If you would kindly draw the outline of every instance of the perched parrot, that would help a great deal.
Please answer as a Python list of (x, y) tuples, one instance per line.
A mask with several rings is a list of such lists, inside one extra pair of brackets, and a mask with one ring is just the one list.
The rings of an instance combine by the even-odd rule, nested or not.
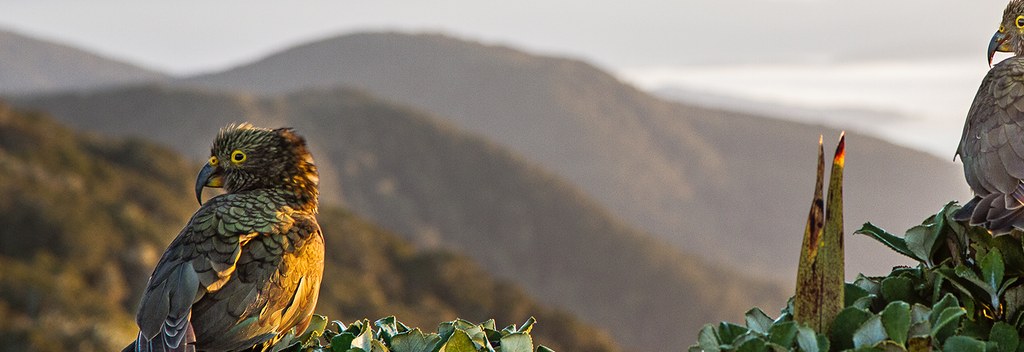
[(227, 192), (210, 199), (202, 205), (167, 248), (156, 266), (143, 294), (136, 320), (140, 330), (137, 339), (123, 351), (202, 351), (211, 352), (260, 351), (274, 344), (292, 328), (301, 333), (308, 324), (317, 301), (324, 264), (324, 241), (316, 217), (318, 205), (318, 173), (303, 138), (287, 128), (269, 130), (245, 124), (223, 128), (214, 141), (209, 161), (198, 174), (195, 189), (199, 202), (204, 187), (221, 187)]

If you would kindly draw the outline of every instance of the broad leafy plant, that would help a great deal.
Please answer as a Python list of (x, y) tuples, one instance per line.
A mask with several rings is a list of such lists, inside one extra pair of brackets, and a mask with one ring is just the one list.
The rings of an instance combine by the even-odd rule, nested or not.
[(359, 321), (346, 325), (339, 321), (328, 322), (326, 318), (315, 314), (309, 326), (300, 336), (286, 336), (277, 345), (270, 349), (273, 352), (467, 352), (554, 352), (543, 346), (538, 346), (534, 349), (532, 338), (529, 334), (535, 322), (532, 317), (519, 328), (514, 324), (497, 331), (494, 319), (478, 324), (474, 324), (461, 319), (440, 324), (437, 333), (424, 333), (418, 328), (409, 328), (392, 316), (378, 320), (371, 325), (368, 320)]
[[(915, 267), (897, 267), (884, 277), (858, 276), (855, 282), (831, 284), (842, 271), (842, 212), (841, 174), (844, 143), (841, 139), (833, 166), (827, 203), (821, 197), (823, 160), (819, 159), (819, 177), (801, 255), (797, 292), (778, 318), (773, 319), (756, 307), (747, 312), (744, 326), (724, 322), (717, 325), (707, 324), (698, 334), (697, 343), (689, 351), (933, 351), (1024, 352), (1024, 279), (1024, 247), (1020, 230), (995, 237), (986, 229), (950, 219), (960, 206), (952, 201), (900, 237), (867, 222), (856, 233), (871, 237), (893, 250), (918, 262)], [(820, 252), (840, 259), (837, 265), (834, 260), (822, 262)]]

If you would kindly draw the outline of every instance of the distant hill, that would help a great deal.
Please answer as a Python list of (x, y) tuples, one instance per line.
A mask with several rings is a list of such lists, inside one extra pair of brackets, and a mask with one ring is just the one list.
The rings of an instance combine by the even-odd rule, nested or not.
[(693, 334), (667, 334), (650, 326), (670, 326), (681, 331), (696, 331), (703, 323), (722, 320), (741, 321), (743, 311), (757, 305), (771, 311), (782, 306), (790, 290), (718, 267), (652, 237), (623, 222), (570, 183), (495, 145), (424, 113), (382, 101), (361, 92), (349, 90), (309, 91), (263, 99), (248, 94), (204, 92), (151, 86), (80, 94), (65, 94), (17, 100), (19, 105), (49, 111), (62, 121), (99, 133), (149, 137), (183, 150), (199, 161), (208, 155), (208, 143), (219, 127), (234, 121), (249, 121), (261, 125), (295, 127), (307, 137), (321, 172), (325, 202), (340, 201), (358, 213), (425, 246), (464, 249), (490, 272), (517, 282), (546, 303), (561, 306), (610, 331), (622, 344), (640, 350), (663, 350), (693, 344)]
[[(193, 172), (199, 168), (173, 152), (144, 141), (105, 138), (73, 132), (41, 115), (16, 112), (0, 101), (0, 317), (0, 346), (10, 351), (116, 351), (135, 338), (134, 312), (145, 284), (162, 251), (198, 206), (192, 195)], [(418, 251), (409, 243), (337, 207), (326, 207), (318, 216), (327, 245), (326, 267), (317, 312), (348, 323), (358, 319), (375, 319), (393, 314), (406, 323), (431, 331), (440, 322), (460, 317), (478, 322), (494, 317), (499, 325), (520, 324), (532, 315), (540, 321), (532, 332), (538, 342), (563, 351), (621, 351), (605, 332), (599, 331), (568, 314), (537, 303), (515, 285), (494, 279), (468, 257), (444, 251)]]
[(5, 94), (36, 93), (40, 92), (84, 89), (164, 80), (169, 79), (167, 75), (110, 59), (68, 46), (29, 37), (0, 29), (0, 87), (0, 93)]
[[(626, 220), (685, 249), (758, 275), (791, 282), (811, 193), (817, 136), (824, 133), (827, 142), (836, 140), (839, 130), (662, 101), (623, 83), (596, 67), (580, 61), (532, 55), (506, 47), (490, 46), (433, 34), (364, 33), (331, 38), (295, 47), (238, 68), (184, 80), (185, 84), (270, 95), (318, 87), (350, 86), (421, 109), (495, 141), (571, 181)], [(846, 183), (847, 234), (868, 220), (896, 232), (904, 231), (952, 199), (967, 199), (969, 193), (958, 164), (862, 135), (849, 135)], [(857, 235), (848, 240), (848, 278), (859, 272), (882, 275), (894, 265), (910, 263)]]

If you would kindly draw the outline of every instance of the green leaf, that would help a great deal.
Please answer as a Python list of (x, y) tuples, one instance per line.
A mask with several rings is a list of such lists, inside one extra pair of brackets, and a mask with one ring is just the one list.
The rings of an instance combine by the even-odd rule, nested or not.
[(845, 309), (836, 317), (831, 334), (832, 338), (832, 343), (836, 346), (838, 350), (844, 350), (854, 348), (853, 338), (854, 334), (864, 322), (868, 320), (873, 315), (865, 310), (854, 307), (849, 307)]
[(931, 330), (931, 323), (930, 319), (931, 313), (931, 309), (920, 304), (915, 304), (911, 309), (911, 326), (908, 332), (908, 336), (912, 338), (916, 336), (930, 336)]
[(533, 344), (532, 339), (529, 334), (523, 333), (514, 333), (500, 339), (501, 347), (501, 352), (533, 352)]
[(1024, 285), (1018, 285), (1012, 288), (1007, 289), (1003, 295), (1005, 317), (1015, 318), (1024, 306)]
[[(812, 352), (819, 352), (819, 346), (816, 332), (808, 326), (802, 324), (797, 327), (796, 341), (801, 351)], [(827, 350), (821, 351), (822, 352), (827, 352)]]
[(480, 324), (479, 325), (485, 329), (496, 330), (495, 320), (494, 319), (490, 319)]
[(745, 313), (745, 321), (747, 326), (750, 330), (758, 332), (762, 334), (767, 334), (773, 324), (773, 320), (769, 317), (761, 310), (755, 307)]
[(881, 290), (882, 296), (885, 300), (890, 302), (894, 301), (917, 302), (916, 295), (913, 289), (912, 281), (908, 278), (904, 277), (888, 277), (881, 282)]
[(370, 352), (372, 345), (370, 341), (374, 339), (372, 335), (372, 329), (370, 329), (369, 321), (365, 318), (360, 326), (362, 329), (357, 336), (353, 339), (351, 343), (351, 347), (355, 348), (359, 348), (366, 352)]
[(910, 306), (906, 302), (900, 301), (895, 301), (888, 304), (885, 309), (881, 312), (881, 323), (888, 337), (900, 345), (904, 345), (906, 343), (911, 322)]
[(542, 345), (540, 345), (539, 347), (538, 345), (536, 352), (556, 352), (547, 347)]
[(992, 321), (988, 319), (972, 319), (968, 318), (966, 319), (961, 319), (960, 328), (956, 331), (956, 335), (965, 336), (980, 340), (986, 340), (989, 338), (992, 325)]
[(888, 338), (884, 328), (881, 322), (881, 316), (877, 315), (873, 315), (858, 328), (853, 337), (854, 346), (858, 348), (865, 346), (872, 346)]
[(717, 337), (717, 334), (715, 333), (713, 325), (709, 324), (705, 324), (699, 332), (697, 341), (700, 348), (707, 352), (711, 352), (720, 351), (720, 342)]
[(352, 342), (356, 336), (351, 333), (344, 332), (335, 336), (331, 340), (331, 348), (333, 352), (344, 352), (351, 348)]
[(863, 224), (862, 228), (854, 232), (856, 234), (866, 235), (880, 242), (897, 252), (920, 262), (925, 262), (925, 258), (919, 258), (914, 252), (909, 249), (905, 240), (886, 231), (868, 222), (868, 223)]
[(771, 352), (770, 348), (766, 346), (766, 341), (759, 339), (751, 339), (739, 345), (736, 350), (738, 352)]
[(379, 340), (375, 339), (371, 339), (371, 348), (370, 352), (390, 352), (386, 346)]
[(747, 333), (749, 329), (738, 325), (725, 322), (721, 322), (718, 327), (717, 331), (719, 340), (721, 341), (721, 344), (727, 344), (731, 345), (735, 342), (737, 338)]
[(939, 313), (948, 308), (955, 307), (960, 307), (959, 303), (955, 296), (949, 293), (947, 293), (940, 301), (935, 303), (932, 308), (930, 317), (932, 326), (934, 326), (939, 317)]
[[(967, 313), (962, 307), (950, 307), (941, 311), (932, 327), (932, 331), (931, 335), (937, 339), (942, 344), (946, 338), (953, 334), (956, 330), (959, 324), (960, 319)], [(933, 315), (935, 314), (935, 310), (933, 310)]]
[(863, 289), (869, 293), (877, 296), (881, 295), (881, 291), (880, 281), (867, 277), (862, 274), (858, 274), (853, 284)]
[(456, 329), (446, 343), (440, 349), (441, 352), (477, 352), (477, 349), (468, 334), (461, 330)]
[(315, 313), (311, 318), (308, 326), (305, 332), (291, 342), (301, 342), (304, 346), (309, 344), (313, 340), (321, 336), (326, 328), (328, 322), (326, 318)]
[(519, 332), (526, 333), (530, 333), (534, 324), (536, 323), (536, 319), (532, 316), (522, 325), (518, 331)]
[(867, 291), (860, 287), (852, 283), (845, 283), (844, 304), (844, 308), (849, 307), (855, 304), (857, 300), (861, 299), (870, 295)]
[(380, 328), (378, 334), (377, 338), (385, 341), (386, 342), (390, 343), (391, 338), (399, 333), (398, 324), (400, 324), (393, 315), (388, 317), (377, 320), (374, 324)]
[(964, 336), (952, 336), (948, 338), (943, 346), (943, 351), (972, 352), (985, 352), (985, 343), (981, 341)]
[(1020, 240), (1010, 236), (999, 236), (993, 239), (993, 246), (1001, 251), (1007, 276), (1019, 276), (1024, 275), (1024, 249)]
[(884, 340), (873, 346), (878, 349), (888, 352), (905, 352), (906, 350), (904, 346), (891, 340)]
[(831, 344), (827, 336), (819, 333), (816, 337), (818, 348), (819, 351), (830, 351), (830, 346)]
[(989, 340), (998, 344), (998, 352), (1013, 352), (1017, 350), (1020, 340), (1020, 338), (1016, 330), (1013, 326), (1004, 322), (996, 322), (993, 326), (990, 333)]
[(907, 231), (904, 237), (908, 247), (914, 254), (917, 258), (921, 258), (924, 263), (929, 267), (934, 266), (931, 260), (931, 255), (940, 232), (936, 225), (916, 225)]
[(979, 263), (982, 271), (983, 280), (992, 287), (994, 291), (999, 289), (1002, 285), (1004, 274), (1004, 262), (1000, 250), (997, 248), (992, 248), (987, 255), (984, 256)]
[(773, 324), (769, 330), (768, 338), (768, 342), (774, 343), (787, 348), (791, 348), (798, 332), (797, 323), (793, 321), (784, 322)]
[(422, 333), (420, 329), (417, 328), (412, 330), (397, 334), (391, 338), (391, 349), (395, 352), (427, 352), (433, 350), (440, 337), (435, 334), (425, 335)]

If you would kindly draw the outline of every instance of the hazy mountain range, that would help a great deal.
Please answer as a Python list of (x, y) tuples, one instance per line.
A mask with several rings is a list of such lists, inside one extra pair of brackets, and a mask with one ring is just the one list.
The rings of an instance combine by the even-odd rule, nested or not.
[[(422, 109), (490, 139), (563, 176), (630, 222), (683, 248), (727, 264), (775, 277), (790, 278), (796, 261), (779, 261), (778, 256), (796, 258), (813, 175), (815, 144), (820, 133), (835, 141), (840, 131), (755, 116), (666, 102), (622, 83), (600, 69), (581, 61), (530, 55), (508, 47), (488, 46), (438, 35), (412, 35), (396, 33), (369, 33), (343, 36), (302, 45), (225, 72), (188, 79), (184, 83), (228, 90), (275, 94), (317, 87), (350, 86)], [(957, 165), (875, 139), (852, 134), (849, 148), (847, 232), (851, 232), (867, 220), (901, 232), (950, 199), (967, 198), (967, 188)], [(873, 243), (852, 241), (851, 269), (884, 274), (897, 257), (871, 258), (878, 250)]]
[[(17, 95), (16, 105), (54, 113), (54, 117), (81, 129), (155, 139), (201, 161), (217, 128), (229, 122), (248, 121), (263, 125), (291, 124), (308, 135), (321, 170), (326, 200), (341, 203), (424, 246), (456, 247), (465, 250), (489, 271), (518, 282), (547, 303), (558, 304), (607, 329), (629, 348), (665, 350), (690, 344), (701, 324), (727, 318), (734, 321), (750, 306), (778, 308), (790, 291), (715, 266), (723, 264), (771, 279), (791, 280), (812, 190), (817, 136), (835, 140), (839, 130), (661, 101), (584, 62), (526, 54), (507, 47), (487, 46), (443, 36), (378, 33), (351, 35), (303, 45), (226, 72), (173, 82), (175, 88), (155, 85), (72, 93)], [(966, 198), (966, 188), (956, 164), (865, 136), (851, 134), (848, 146), (846, 204), (847, 234), (868, 220), (898, 233), (951, 199)], [(886, 248), (857, 237), (848, 238), (848, 269), (882, 275), (895, 260)], [(650, 326), (669, 326), (694, 333), (666, 334)]]
[(458, 248), (471, 255), (493, 274), (518, 282), (546, 303), (564, 306), (577, 314), (610, 330), (620, 341), (643, 350), (693, 342), (690, 335), (665, 335), (644, 325), (651, 322), (688, 329), (698, 329), (705, 321), (738, 320), (744, 308), (756, 305), (776, 308), (782, 305), (789, 290), (709, 264), (695, 256), (683, 254), (623, 222), (567, 182), (486, 141), (420, 112), (378, 100), (364, 93), (347, 90), (308, 91), (272, 98), (257, 98), (250, 95), (152, 87), (140, 87), (89, 93), (59, 94), (37, 99), (17, 99), (19, 105), (50, 111), (54, 116), (80, 127), (108, 134), (145, 135), (146, 131), (161, 131), (155, 140), (188, 149), (206, 149), (216, 130), (232, 121), (249, 121), (259, 125), (292, 125), (306, 136), (317, 159), (325, 203), (343, 203), (358, 213), (427, 247)]
[[(134, 312), (150, 273), (162, 251), (198, 206), (188, 189), (197, 165), (168, 149), (146, 141), (118, 139), (74, 132), (43, 115), (19, 113), (0, 101), (0, 225), (0, 330), (0, 346), (9, 351), (117, 351), (135, 338)], [(432, 332), (438, 323), (461, 317), (475, 322), (493, 318), (499, 324), (521, 323), (533, 315), (540, 321), (532, 333), (539, 342), (560, 350), (601, 351), (612, 352), (621, 350), (606, 333), (578, 320), (573, 315), (538, 303), (516, 285), (495, 279), (466, 256), (445, 251), (421, 251), (403, 239), (336, 207), (324, 206), (318, 217), (330, 256), (326, 257), (325, 275), (316, 312), (343, 322), (394, 315), (404, 322)]]
[(72, 89), (84, 89), (117, 84), (126, 84), (166, 79), (167, 75), (130, 64), (107, 59), (85, 51), (64, 45), (40, 41), (36, 39), (7, 31), (0, 30), (0, 93), (15, 93), (38, 92)]

